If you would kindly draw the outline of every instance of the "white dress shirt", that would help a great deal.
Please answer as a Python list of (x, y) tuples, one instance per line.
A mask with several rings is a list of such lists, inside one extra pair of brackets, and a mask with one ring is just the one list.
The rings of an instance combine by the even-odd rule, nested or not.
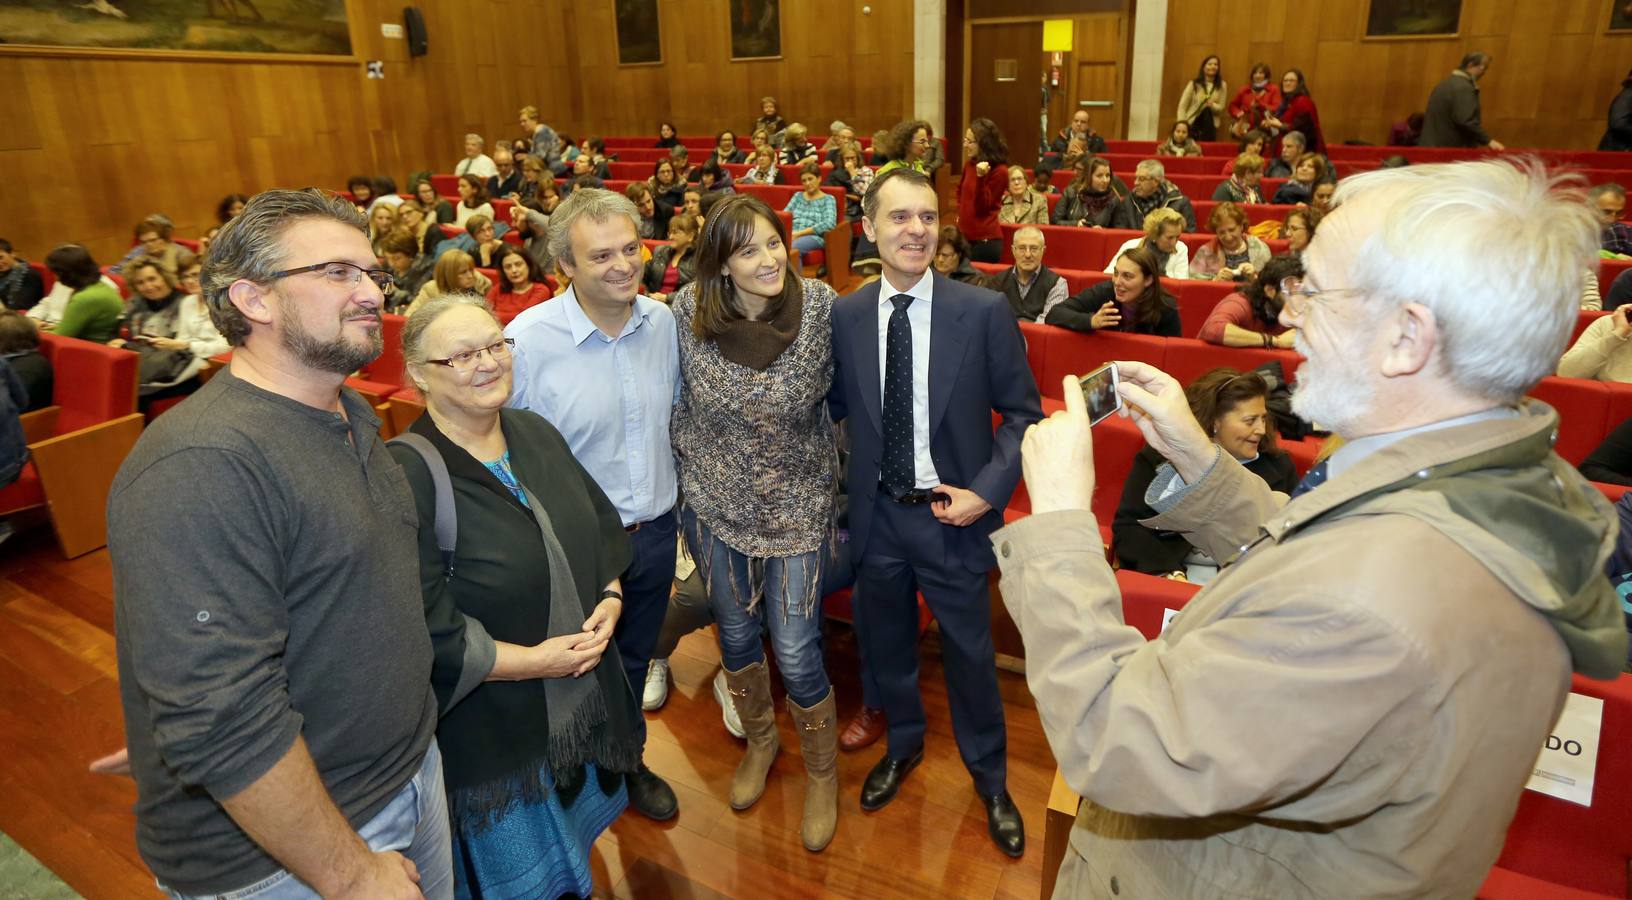
[(878, 317), (878, 340), (881, 410), (883, 406), (884, 380), (887, 366), (886, 343), (889, 320), (895, 309), (893, 298), (898, 294), (907, 294), (915, 299), (907, 308), (912, 340), (913, 431), (915, 488), (933, 488), (941, 484), (933, 463), (930, 447), (929, 414), (929, 393), (928, 389), (932, 311), (933, 269), (926, 271), (916, 284), (903, 290), (893, 287), (886, 276), (880, 278), (880, 303)]

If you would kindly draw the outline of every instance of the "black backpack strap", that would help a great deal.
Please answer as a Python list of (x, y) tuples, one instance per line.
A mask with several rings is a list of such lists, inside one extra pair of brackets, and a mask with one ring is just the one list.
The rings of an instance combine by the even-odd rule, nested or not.
[(457, 516), (450, 476), (444, 459), (428, 439), (416, 433), (404, 432), (386, 443), (408, 447), (417, 453), (425, 463), (431, 475), (434, 492), (434, 525), (437, 542), (443, 558), (445, 572), (450, 576), (454, 569), (454, 559), (457, 531)]

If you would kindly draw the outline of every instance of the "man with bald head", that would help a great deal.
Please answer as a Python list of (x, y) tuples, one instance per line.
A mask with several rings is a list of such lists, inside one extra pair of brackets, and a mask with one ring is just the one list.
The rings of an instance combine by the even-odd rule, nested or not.
[(1010, 245), (1015, 264), (1001, 276), (995, 286), (1006, 297), (1013, 312), (1020, 321), (1042, 323), (1051, 309), (1068, 297), (1067, 284), (1061, 276), (1044, 266), (1045, 240), (1043, 232), (1035, 226), (1024, 226), (1015, 232)]
[(1142, 363), (1118, 363), (1126, 412), (1165, 460), (1144, 498), (1158, 512), (1143, 525), (1182, 533), (1225, 566), (1155, 641), (1124, 624), (1117, 580), (1107, 566), (1092, 508), (1093, 440), (1075, 377), (1064, 379), (1068, 409), (1028, 433), (1021, 454), (1034, 514), (992, 535), (1003, 574), (1002, 594), (1025, 639), (1028, 681), (1063, 779), (1083, 797), (1054, 897), (1250, 896), (1473, 897), (1498, 857), (1521, 793), (1570, 689), (1572, 671), (1607, 680), (1621, 672), (1628, 640), (1615, 592), (1602, 572), (1617, 537), (1615, 515), (1601, 495), (1551, 449), (1558, 413), (1524, 394), (1553, 369), (1572, 329), (1583, 280), (1596, 251), (1596, 224), (1582, 197), (1539, 170), (1493, 161), (1384, 170), (1346, 178), (1304, 258), (1305, 277), (1283, 282), (1281, 322), (1296, 331), (1301, 364), (1292, 408), (1345, 439), (1289, 496), (1274, 492), (1205, 436), (1175, 379)]

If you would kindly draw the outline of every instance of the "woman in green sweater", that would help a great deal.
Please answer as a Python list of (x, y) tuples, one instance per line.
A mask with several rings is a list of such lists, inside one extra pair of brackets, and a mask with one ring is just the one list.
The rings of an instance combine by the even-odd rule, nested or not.
[(123, 308), (119, 292), (100, 281), (101, 273), (94, 259), (84, 247), (76, 244), (65, 244), (57, 247), (46, 256), (45, 264), (58, 280), (73, 291), (60, 321), (52, 330), (57, 336), (78, 338), (104, 344), (117, 336)]

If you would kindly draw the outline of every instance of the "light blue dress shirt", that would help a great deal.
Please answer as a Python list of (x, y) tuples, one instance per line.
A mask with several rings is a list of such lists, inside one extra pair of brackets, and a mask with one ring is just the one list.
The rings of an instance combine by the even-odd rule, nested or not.
[(504, 331), (514, 341), (512, 406), (539, 413), (561, 432), (578, 461), (589, 472), (628, 525), (649, 521), (673, 509), (677, 498), (677, 481), (669, 434), (671, 411), (679, 391), (679, 364), (676, 322), (668, 307), (647, 297), (637, 297), (629, 319), (615, 339), (598, 330), (585, 313), (571, 287), (563, 295), (525, 310)]
[(933, 281), (933, 270), (929, 270), (911, 287), (899, 290), (892, 286), (886, 277), (880, 277), (880, 303), (878, 317), (878, 340), (881, 410), (883, 406), (884, 376), (887, 370), (886, 346), (889, 318), (895, 309), (893, 298), (898, 294), (906, 294), (915, 298), (906, 311), (911, 329), (913, 362), (912, 367), (915, 479), (915, 488), (934, 488), (941, 484), (931, 456), (931, 436), (929, 432), (929, 372), (931, 336)]

